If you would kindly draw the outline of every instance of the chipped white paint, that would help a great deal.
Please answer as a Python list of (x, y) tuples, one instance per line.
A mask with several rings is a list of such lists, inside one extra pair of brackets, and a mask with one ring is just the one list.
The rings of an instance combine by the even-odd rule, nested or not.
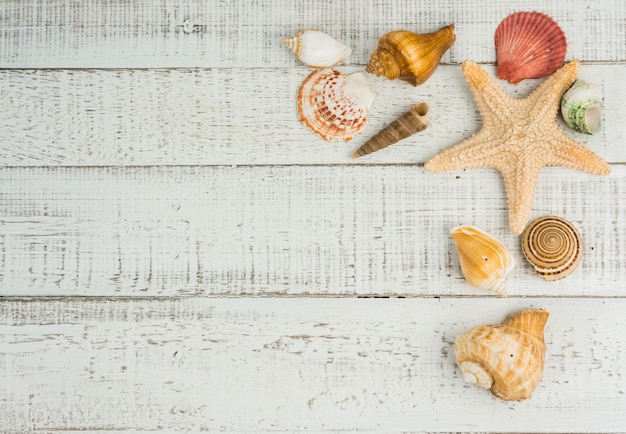
[[(599, 432), (622, 431), (626, 424), (626, 380), (620, 368), (626, 364), (626, 336), (614, 330), (625, 330), (625, 299), (606, 303), (602, 300), (550, 299), (439, 299), (227, 298), (170, 299), (93, 301), (88, 299), (4, 302), (0, 307), (0, 341), (4, 342), (0, 362), (5, 374), (0, 392), (4, 427), (23, 430), (109, 429), (242, 431), (353, 430), (378, 432), (423, 431), (520, 431)], [(500, 401), (483, 389), (465, 384), (455, 362), (452, 345), (457, 335), (480, 323), (500, 323), (510, 312), (539, 306), (551, 312), (545, 331), (547, 348), (544, 377), (530, 400), (519, 403)]]
[[(504, 2), (376, 1), (118, 1), (5, 0), (0, 2), (0, 165), (0, 232), (0, 431), (299, 431), (549, 431), (622, 432), (626, 430), (625, 334), (626, 228), (626, 125), (622, 115), (626, 92), (626, 5), (622, 0), (553, 2), (538, 0)], [(521, 256), (519, 239), (508, 232), (506, 196), (498, 173), (484, 169), (430, 175), (419, 163), (479, 129), (480, 119), (458, 66), (466, 57), (483, 63), (494, 74), (493, 31), (502, 18), (516, 10), (540, 10), (553, 16), (568, 34), (568, 59), (581, 59), (580, 77), (603, 84), (605, 108), (602, 133), (591, 137), (569, 132), (612, 164), (611, 176), (597, 177), (561, 168), (542, 170), (532, 217), (553, 213), (570, 219), (583, 234), (585, 249), (582, 267), (564, 280), (547, 284)], [(419, 88), (368, 76), (376, 96), (365, 135), (347, 143), (323, 143), (299, 124), (295, 109), (295, 90), (311, 69), (301, 66), (279, 40), (305, 27), (320, 28), (354, 49), (342, 71), (362, 70), (381, 33), (400, 28), (429, 32), (455, 21), (457, 40), (432, 78)], [(546, 331), (548, 349), (544, 379), (530, 401), (504, 404), (483, 390), (464, 385), (454, 362), (451, 345), (455, 336), (475, 324), (501, 321), (510, 311), (541, 306), (552, 312)], [(464, 282), (448, 230), (459, 224), (473, 224), (499, 237), (512, 251), (519, 263), (508, 281), (508, 300), (482, 293)], [(410, 139), (355, 162), (349, 157), (358, 146), (411, 105), (423, 99), (431, 105), (432, 127)], [(532, 90), (540, 79), (504, 88), (521, 97)], [(359, 299), (357, 295), (405, 297)]]

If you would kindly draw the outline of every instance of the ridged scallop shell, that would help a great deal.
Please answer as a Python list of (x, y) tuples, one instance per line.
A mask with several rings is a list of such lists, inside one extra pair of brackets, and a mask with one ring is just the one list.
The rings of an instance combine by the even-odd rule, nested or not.
[(509, 249), (493, 237), (474, 227), (468, 226), (460, 226), (452, 230), (451, 236), (456, 245), (462, 272), (466, 280), (476, 288), (494, 292), (501, 296), (506, 296), (505, 281), (506, 275), (510, 273), (515, 265), (515, 260)]
[(429, 107), (427, 103), (422, 102), (415, 105), (408, 111), (401, 115), (400, 117), (384, 128), (369, 140), (352, 155), (352, 159), (369, 154), (393, 144), (427, 128), (429, 124)]
[(367, 113), (375, 96), (370, 90), (363, 74), (357, 73), (350, 75), (345, 75), (340, 72), (330, 68), (314, 70), (302, 83), (297, 94), (298, 111), (301, 122), (313, 132), (326, 141), (330, 141), (337, 138), (347, 141), (351, 140), (354, 135), (362, 133), (367, 123)]
[(503, 400), (513, 400), (520, 401), (530, 398), (543, 376), (545, 351), (544, 330), (549, 314), (543, 310), (525, 310), (511, 315), (500, 325), (483, 325), (475, 327), (458, 336), (454, 345), (456, 359), (466, 381), (490, 390), (497, 397)]
[(567, 92), (563, 96), (561, 102), (561, 112), (566, 124), (580, 132), (588, 134), (594, 134), (600, 130), (602, 115), (602, 91), (600, 86), (595, 84), (580, 80), (577, 80)]
[(568, 221), (560, 217), (554, 216), (544, 216), (533, 221), (527, 226), (522, 235), (522, 250), (524, 255), (533, 266), (539, 275), (548, 281), (552, 281), (564, 278), (573, 272), (579, 264), (583, 254), (582, 239), (575, 227)]
[(374, 51), (366, 68), (367, 72), (380, 76), (384, 76), (392, 80), (398, 78), (407, 82), (414, 86), (424, 83), (435, 71), (443, 54), (451, 47), (455, 40), (454, 23), (435, 32), (424, 34), (418, 34), (403, 30), (388, 32), (379, 39), (378, 46)]
[(313, 67), (330, 67), (340, 62), (346, 58), (351, 54), (351, 49), (327, 34), (317, 30), (309, 29), (305, 29), (298, 32), (294, 37), (282, 39), (282, 43), (291, 49), (297, 58), (306, 65)]
[(516, 12), (505, 18), (497, 28), (494, 37), (497, 59), (497, 74), (500, 79), (507, 80), (514, 84), (524, 79), (545, 77), (553, 73), (563, 64), (567, 49), (566, 37), (559, 25), (548, 15), (538, 12)]

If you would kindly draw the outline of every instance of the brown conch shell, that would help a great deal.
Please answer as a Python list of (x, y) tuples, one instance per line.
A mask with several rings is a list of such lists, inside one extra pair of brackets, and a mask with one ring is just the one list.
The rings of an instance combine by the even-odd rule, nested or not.
[(375, 152), (410, 136), (427, 128), (429, 124), (429, 107), (427, 103), (422, 102), (413, 106), (410, 110), (406, 112), (370, 139), (353, 154), (351, 158), (355, 158)]
[(494, 292), (501, 296), (506, 296), (505, 283), (505, 276), (510, 273), (516, 264), (515, 260), (508, 248), (491, 236), (475, 227), (467, 226), (460, 226), (452, 230), (451, 236), (456, 245), (462, 272), (467, 281), (475, 287), (481, 289)]
[(392, 80), (398, 78), (407, 82), (414, 86), (424, 83), (433, 73), (437, 67), (442, 56), (455, 42), (454, 23), (435, 32), (424, 34), (418, 34), (403, 30), (388, 32), (379, 39), (378, 46), (374, 51), (366, 68), (367, 72), (380, 76), (384, 76)]
[(454, 345), (456, 359), (466, 381), (490, 390), (497, 397), (503, 400), (512, 400), (521, 401), (529, 398), (542, 378), (545, 353), (544, 328), (549, 315), (545, 310), (526, 310), (511, 315), (500, 325), (483, 325), (475, 327), (458, 336)]
[(581, 236), (576, 229), (569, 221), (557, 216), (544, 216), (533, 221), (527, 226), (522, 235), (522, 250), (525, 257), (534, 267), (538, 274), (548, 281), (552, 281), (564, 278), (573, 272), (579, 264), (582, 258), (583, 252)]
[(514, 84), (528, 78), (541, 78), (552, 74), (563, 64), (567, 49), (567, 44), (565, 34), (556, 22), (548, 15), (538, 12), (516, 12), (505, 18), (497, 28), (494, 37), (497, 59), (497, 74), (500, 79), (507, 80)]
[(375, 96), (370, 90), (363, 74), (357, 73), (350, 75), (345, 75), (331, 68), (314, 70), (303, 82), (298, 91), (297, 97), (298, 111), (301, 122), (313, 132), (326, 141), (330, 141), (337, 137), (348, 142), (354, 135), (362, 133), (367, 123), (367, 113)]

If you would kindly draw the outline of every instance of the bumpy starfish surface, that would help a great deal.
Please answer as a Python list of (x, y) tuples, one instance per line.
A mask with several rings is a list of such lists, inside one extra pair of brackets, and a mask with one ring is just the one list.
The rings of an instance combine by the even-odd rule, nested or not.
[(540, 169), (545, 166), (561, 166), (604, 176), (610, 172), (610, 167), (604, 160), (567, 135), (560, 129), (555, 120), (562, 96), (576, 79), (579, 62), (573, 61), (566, 64), (548, 78), (526, 98), (520, 99), (509, 96), (482, 68), (472, 61), (464, 61), (462, 69), (483, 119), (483, 125), (479, 132), (467, 139), (438, 154), (426, 162), (425, 167), (427, 171), (443, 171), (473, 168), (495, 168), (503, 175), (508, 198), (510, 230), (515, 234), (520, 234), (524, 229), (531, 212)]

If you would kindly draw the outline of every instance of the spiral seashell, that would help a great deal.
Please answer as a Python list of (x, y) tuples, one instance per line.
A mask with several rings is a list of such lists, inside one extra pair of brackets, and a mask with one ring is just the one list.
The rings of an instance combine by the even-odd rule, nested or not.
[(545, 216), (535, 220), (528, 225), (522, 235), (522, 250), (524, 255), (533, 266), (539, 275), (548, 281), (552, 281), (564, 278), (573, 272), (581, 261), (583, 252), (581, 236), (573, 225), (565, 219), (555, 216)]
[(377, 48), (373, 52), (366, 68), (367, 72), (380, 76), (384, 76), (392, 80), (398, 78), (415, 86), (422, 84), (432, 75), (437, 67), (442, 56), (455, 42), (454, 23), (435, 32), (424, 34), (418, 34), (408, 31), (394, 31), (384, 34), (379, 40)]
[(283, 44), (290, 48), (298, 59), (305, 64), (312, 67), (330, 67), (342, 61), (351, 54), (351, 49), (327, 34), (313, 29), (304, 29), (291, 38), (286, 38), (282, 40)]
[(354, 135), (362, 133), (367, 123), (367, 113), (372, 103), (374, 96), (370, 90), (363, 74), (357, 73), (350, 75), (345, 75), (331, 68), (314, 70), (303, 82), (298, 91), (297, 99), (299, 116), (302, 123), (313, 132), (326, 141), (330, 141), (337, 137), (348, 142)]
[(545, 351), (544, 330), (549, 314), (543, 310), (525, 310), (511, 315), (500, 325), (483, 325), (475, 327), (458, 336), (454, 345), (455, 357), (466, 381), (491, 391), (495, 396), (503, 400), (512, 400), (521, 401), (529, 398), (539, 383), (543, 374)]
[(462, 272), (466, 280), (472, 285), (477, 288), (493, 292), (501, 296), (506, 296), (505, 281), (506, 275), (510, 273), (515, 265), (515, 260), (509, 250), (501, 243), (491, 236), (474, 227), (468, 226), (460, 226), (452, 230), (451, 236), (456, 245)]
[(427, 128), (429, 124), (429, 107), (427, 103), (423, 102), (415, 105), (409, 110), (378, 133), (357, 150), (351, 157), (354, 158), (372, 153), (393, 144)]
[(567, 92), (563, 96), (561, 102), (561, 113), (567, 125), (582, 133), (590, 134), (594, 134), (600, 130), (602, 114), (602, 92), (600, 86), (595, 84), (580, 80), (577, 80)]
[(556, 22), (548, 15), (538, 12), (516, 12), (505, 18), (497, 27), (494, 37), (497, 59), (497, 75), (500, 79), (509, 80), (513, 85), (524, 79), (545, 77), (553, 73), (563, 64), (567, 49), (567, 44), (565, 34)]

